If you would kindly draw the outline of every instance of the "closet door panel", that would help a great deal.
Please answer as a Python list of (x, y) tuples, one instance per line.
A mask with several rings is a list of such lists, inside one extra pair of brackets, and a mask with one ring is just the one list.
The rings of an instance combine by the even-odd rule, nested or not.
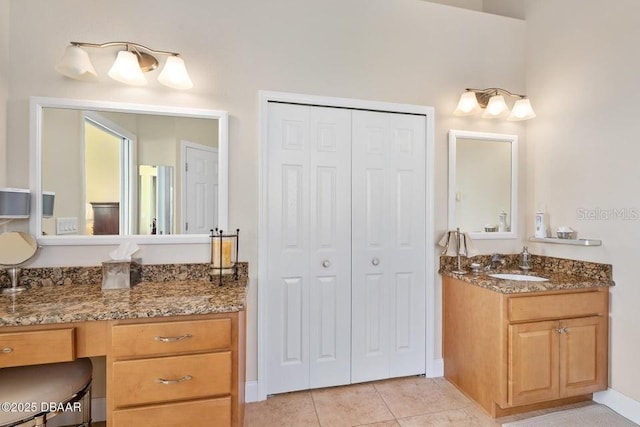
[(394, 275), (391, 293), (391, 317), (390, 322), (393, 326), (393, 340), (390, 355), (390, 376), (394, 377), (426, 373), (426, 313), (426, 278), (425, 274), (426, 250), (426, 189), (425, 166), (426, 162), (425, 141), (426, 120), (424, 116), (389, 114), (390, 133), (388, 178), (392, 184), (392, 209), (390, 222), (391, 234), (389, 242), (391, 260), (394, 267)]
[(351, 143), (350, 110), (318, 107), (310, 107), (310, 137), (311, 141), (310, 170), (311, 189), (310, 200), (310, 262), (309, 269), (312, 280), (310, 290), (310, 387), (314, 388), (346, 384), (350, 383), (351, 309), (351, 225), (350, 221), (351, 213)]
[(307, 269), (310, 261), (308, 232), (309, 228), (309, 111), (285, 104), (273, 104), (269, 106), (268, 175), (268, 220), (269, 224), (268, 239), (269, 243), (267, 296), (268, 314), (267, 320), (268, 364), (267, 393), (271, 394), (309, 388), (309, 294), (308, 289), (311, 278)]

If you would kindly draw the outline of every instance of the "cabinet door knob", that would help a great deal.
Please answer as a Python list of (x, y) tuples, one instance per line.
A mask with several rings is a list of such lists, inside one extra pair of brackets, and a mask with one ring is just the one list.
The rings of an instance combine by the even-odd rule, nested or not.
[(379, 265), (380, 261), (378, 258), (373, 258), (372, 261), (372, 265), (376, 266)]
[(169, 337), (157, 336), (154, 338), (157, 342), (158, 341), (166, 343), (175, 342), (181, 341), (185, 339), (191, 338), (193, 336), (190, 334), (184, 334), (184, 335), (173, 337)]
[(13, 348), (7, 347), (6, 347), (1, 350), (2, 353), (9, 353), (13, 352)]
[(331, 267), (330, 266), (331, 264), (329, 260), (325, 260), (322, 262), (322, 266), (325, 268)]
[(193, 377), (190, 375), (186, 375), (181, 378), (173, 380), (169, 380), (161, 378), (159, 378), (155, 381), (158, 383), (167, 385), (178, 384), (185, 381), (191, 380)]

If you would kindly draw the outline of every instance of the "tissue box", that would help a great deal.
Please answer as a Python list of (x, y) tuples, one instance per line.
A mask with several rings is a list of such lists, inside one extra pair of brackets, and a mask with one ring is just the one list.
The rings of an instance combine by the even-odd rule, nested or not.
[(102, 289), (127, 289), (141, 281), (142, 271), (140, 258), (135, 258), (130, 261), (107, 261), (102, 263)]

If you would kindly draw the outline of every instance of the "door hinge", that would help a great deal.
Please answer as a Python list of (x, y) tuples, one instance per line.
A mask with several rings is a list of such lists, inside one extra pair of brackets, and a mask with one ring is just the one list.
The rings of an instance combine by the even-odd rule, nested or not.
[(185, 172), (188, 172), (188, 163), (185, 163)]
[(185, 223), (185, 231), (188, 231), (188, 223), (189, 222)]

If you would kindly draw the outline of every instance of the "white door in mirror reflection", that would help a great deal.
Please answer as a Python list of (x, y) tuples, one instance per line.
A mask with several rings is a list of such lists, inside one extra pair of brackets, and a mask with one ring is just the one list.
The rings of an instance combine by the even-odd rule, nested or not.
[(218, 153), (216, 149), (182, 140), (184, 168), (184, 216), (182, 223), (182, 234), (208, 234), (210, 230), (217, 227), (218, 221), (217, 215), (218, 185)]
[(140, 216), (139, 220), (140, 228), (137, 233), (143, 235), (162, 235), (173, 234), (173, 222), (174, 174), (172, 166), (139, 165), (139, 187), (140, 201), (139, 206)]

